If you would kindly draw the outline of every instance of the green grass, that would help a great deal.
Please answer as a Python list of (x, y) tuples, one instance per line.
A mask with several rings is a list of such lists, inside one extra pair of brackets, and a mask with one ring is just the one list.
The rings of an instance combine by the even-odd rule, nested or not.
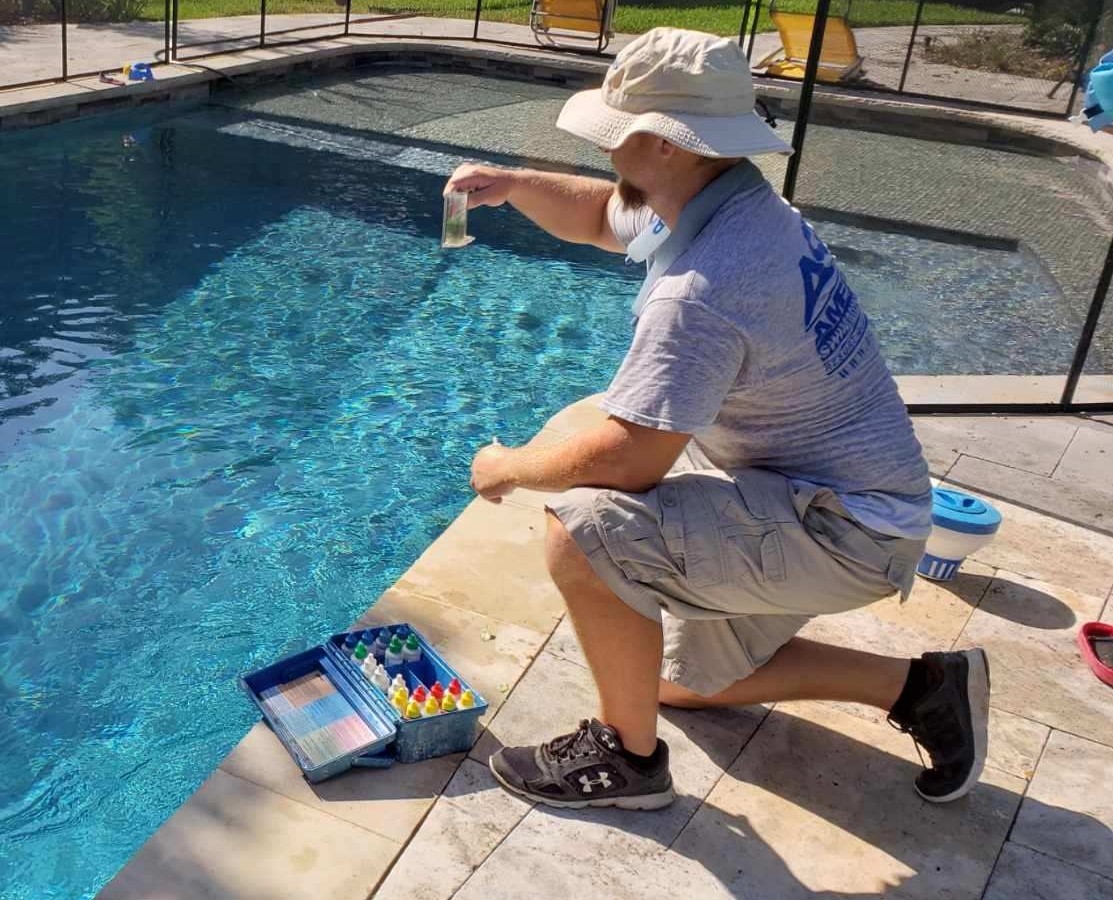
[[(667, 25), (736, 36), (740, 23), (742, 6), (739, 0), (697, 0), (691, 3), (679, 3), (675, 0), (619, 0), (614, 25), (618, 32), (640, 33), (657, 26)], [(471, 18), (474, 13), (474, 3), (467, 0), (353, 0), (353, 16), (366, 16), (371, 12), (394, 13), (418, 13), (426, 15)], [(915, 17), (916, 0), (856, 0), (851, 7), (851, 24), (855, 27), (910, 25)], [(927, 3), (924, 9), (922, 24), (995, 24), (1023, 21), (1019, 17), (986, 13), (945, 3)], [(179, 14), (182, 19), (258, 14), (260, 0), (180, 0)], [(530, 4), (527, 0), (484, 0), (482, 18), (493, 21), (527, 23)], [(289, 13), (337, 12), (343, 9), (332, 0), (267, 0), (267, 15)], [(813, 11), (815, 0), (781, 0), (779, 7), (787, 11)], [(163, 0), (148, 0), (142, 18), (162, 19), (164, 7)], [(770, 32), (774, 27), (764, 7), (757, 30)]]

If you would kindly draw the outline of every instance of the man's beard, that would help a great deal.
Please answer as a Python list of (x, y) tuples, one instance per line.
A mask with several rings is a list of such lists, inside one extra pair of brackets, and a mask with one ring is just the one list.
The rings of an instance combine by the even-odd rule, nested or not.
[(620, 178), (617, 183), (617, 188), (620, 199), (625, 207), (634, 210), (640, 209), (646, 205), (647, 199), (645, 193), (625, 179)]

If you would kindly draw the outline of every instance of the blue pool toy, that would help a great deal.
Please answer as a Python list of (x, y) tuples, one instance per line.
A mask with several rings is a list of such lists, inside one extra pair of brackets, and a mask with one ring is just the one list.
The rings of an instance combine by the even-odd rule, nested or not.
[(966, 557), (990, 543), (1000, 527), (1002, 519), (1000, 512), (983, 499), (953, 489), (933, 488), (932, 532), (917, 570), (920, 575), (931, 580), (944, 581), (954, 578)]
[(154, 81), (155, 77), (150, 63), (146, 62), (135, 62), (124, 67), (124, 73), (130, 81)]
[(1082, 113), (1078, 120), (1087, 123), (1094, 132), (1113, 126), (1113, 50), (1102, 57), (1097, 66), (1090, 72), (1084, 96)]

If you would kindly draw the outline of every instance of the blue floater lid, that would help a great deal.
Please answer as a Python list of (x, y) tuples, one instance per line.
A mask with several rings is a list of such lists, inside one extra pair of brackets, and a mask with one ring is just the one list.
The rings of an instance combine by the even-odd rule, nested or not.
[(1003, 518), (998, 510), (988, 503), (974, 496), (949, 489), (933, 488), (933, 523), (939, 527), (966, 534), (994, 534), (998, 529)]

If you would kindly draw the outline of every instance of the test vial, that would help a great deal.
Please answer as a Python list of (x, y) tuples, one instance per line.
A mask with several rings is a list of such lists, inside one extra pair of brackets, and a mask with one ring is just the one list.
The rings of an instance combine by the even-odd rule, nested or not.
[(464, 192), (449, 192), (444, 195), (443, 217), (442, 224), (442, 247), (449, 248), (459, 248), (469, 244), (475, 239), (467, 234), (467, 222), (468, 195)]

